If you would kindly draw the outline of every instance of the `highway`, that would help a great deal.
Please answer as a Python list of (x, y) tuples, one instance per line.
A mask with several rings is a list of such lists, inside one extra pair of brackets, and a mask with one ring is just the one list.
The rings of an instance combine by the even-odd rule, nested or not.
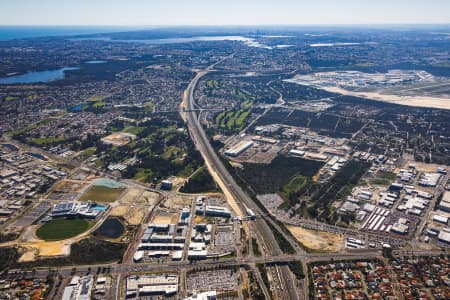
[[(215, 260), (183, 261), (177, 261), (165, 260), (158, 263), (153, 262), (136, 264), (132, 263), (87, 265), (79, 266), (50, 267), (36, 268), (37, 275), (45, 275), (52, 269), (62, 274), (67, 276), (71, 273), (73, 268), (75, 267), (77, 273), (85, 273), (89, 271), (93, 272), (99, 267), (109, 267), (111, 273), (122, 274), (137, 272), (174, 271), (184, 270), (188, 271), (197, 268), (219, 266), (234, 266), (251, 265), (260, 263), (281, 265), (291, 261), (301, 261), (304, 263), (309, 263), (321, 261), (328, 261), (332, 259), (336, 261), (341, 260), (351, 260), (381, 257), (381, 250), (366, 249), (364, 250), (360, 249), (350, 253), (314, 253), (287, 255), (251, 257), (234, 257)], [(440, 250), (418, 251), (401, 251), (393, 250), (394, 257), (409, 256), (435, 256), (448, 253)], [(8, 273), (21, 272), (21, 270), (16, 270), (12, 269)]]
[[(181, 106), (181, 114), (188, 127), (194, 143), (204, 158), (206, 166), (213, 177), (222, 190), (229, 204), (238, 216), (242, 216), (246, 215), (246, 208), (252, 209), (255, 213), (259, 214), (263, 213), (256, 203), (249, 197), (235, 181), (222, 162), (211, 145), (207, 136), (198, 120), (194, 106), (195, 102), (194, 96), (194, 92), (199, 80), (210, 71), (212, 71), (215, 65), (221, 62), (221, 60), (202, 71), (199, 71), (189, 84), (184, 94)], [(271, 230), (268, 226), (264, 219), (257, 219), (252, 227), (259, 232), (264, 239), (264, 241), (270, 254), (276, 256), (283, 254)], [(286, 281), (282, 286), (287, 287), (286, 282), (292, 282), (292, 274), (287, 266), (280, 267), (282, 280)], [(289, 288), (285, 289), (289, 294), (289, 299), (295, 300), (299, 298), (294, 288)]]

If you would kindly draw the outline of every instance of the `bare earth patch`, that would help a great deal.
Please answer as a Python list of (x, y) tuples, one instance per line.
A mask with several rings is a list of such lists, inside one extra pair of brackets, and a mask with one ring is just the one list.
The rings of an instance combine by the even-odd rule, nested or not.
[(450, 109), (450, 103), (449, 99), (445, 98), (432, 97), (418, 96), (403, 96), (377, 93), (373, 92), (354, 92), (346, 90), (341, 88), (335, 87), (322, 87), (321, 89), (325, 90), (329, 92), (337, 93), (358, 97), (365, 98), (369, 100), (375, 100), (387, 102), (401, 105), (405, 105), (417, 107), (426, 107), (444, 109)]
[(69, 180), (65, 179), (67, 180), (63, 180), (57, 184), (57, 185), (54, 189), (55, 191), (68, 193), (79, 192), (87, 186), (89, 185), (89, 183), (82, 181), (73, 180)]
[(203, 216), (195, 216), (194, 220), (194, 224), (208, 223), (207, 222), (207, 217)]
[(110, 213), (111, 216), (124, 216), (128, 211), (129, 207), (124, 205), (118, 205), (120, 206), (113, 207)]
[(152, 221), (152, 223), (159, 224), (171, 224), (172, 219), (174, 215), (174, 214), (166, 212), (161, 212), (160, 210), (155, 216)]
[(145, 214), (144, 210), (141, 208), (132, 208), (129, 213), (126, 219), (129, 225), (137, 225), (141, 224)]
[(432, 164), (417, 162), (413, 161), (409, 161), (405, 164), (405, 168), (406, 168), (410, 165), (409, 164), (415, 165), (416, 170), (423, 172), (437, 172), (437, 168), (440, 166), (436, 164)]
[(134, 202), (138, 196), (142, 191), (142, 189), (134, 187), (130, 187), (127, 191), (119, 200), (120, 203), (126, 204), (130, 204), (134, 203)]
[(326, 232), (321, 231), (317, 231), (305, 229), (301, 227), (293, 226), (288, 225), (287, 228), (300, 243), (309, 248), (313, 250), (323, 251), (330, 252), (338, 252), (342, 248), (343, 244), (343, 237), (338, 235)]
[(165, 207), (170, 208), (177, 208), (179, 209), (188, 206), (190, 206), (192, 202), (192, 197), (180, 196), (176, 195), (178, 196), (173, 196), (168, 198), (164, 204)]
[(143, 204), (153, 206), (156, 204), (160, 196), (159, 194), (154, 192), (144, 191), (137, 201), (136, 204)]
[(35, 242), (26, 243), (22, 245), (25, 249), (25, 251), (21, 257), (19, 258), (19, 262), (33, 261), (37, 259), (42, 258), (58, 256), (66, 256), (70, 254), (70, 244), (66, 241), (54, 241), (52, 242), (39, 241)]

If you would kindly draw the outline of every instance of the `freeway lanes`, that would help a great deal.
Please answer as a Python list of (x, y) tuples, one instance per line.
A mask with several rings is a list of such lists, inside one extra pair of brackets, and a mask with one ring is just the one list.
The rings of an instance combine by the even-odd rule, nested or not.
[[(198, 82), (202, 77), (212, 70), (215, 64), (202, 71), (198, 72), (189, 84), (184, 94), (181, 106), (181, 115), (188, 127), (195, 145), (204, 158), (206, 166), (213, 177), (222, 190), (230, 205), (235, 212), (237, 216), (245, 216), (246, 208), (250, 208), (255, 212), (261, 214), (261, 210), (254, 202), (241, 188), (235, 181), (213, 149), (207, 136), (197, 118), (194, 108), (195, 101), (194, 98), (194, 92)], [(254, 228), (260, 232), (264, 239), (266, 245), (272, 255), (283, 255), (276, 240), (264, 219), (256, 219)], [(292, 276), (287, 266), (282, 266), (280, 269), (284, 281), (290, 281)], [(293, 300), (299, 299), (294, 288), (283, 289), (289, 293), (289, 298)], [(282, 284), (286, 287), (286, 283)]]
[[(287, 255), (283, 254), (275, 256), (245, 257), (239, 257), (224, 258), (217, 260), (183, 261), (165, 261), (158, 263), (153, 262), (136, 264), (132, 263), (112, 264), (85, 265), (76, 267), (77, 272), (85, 273), (91, 270), (95, 270), (99, 267), (107, 267), (111, 268), (111, 273), (120, 274), (124, 274), (136, 272), (171, 271), (188, 270), (201, 267), (226, 266), (232, 266), (251, 265), (259, 263), (270, 264), (280, 264), (292, 261), (301, 261), (305, 263), (334, 260), (350, 260), (374, 258), (381, 256), (381, 250), (376, 250), (367, 249), (350, 252), (352, 253), (311, 253)], [(399, 257), (404, 255), (411, 256), (435, 256), (443, 254), (449, 255), (448, 251), (444, 252), (440, 250), (418, 251), (401, 251), (393, 250), (394, 257)], [(55, 267), (62, 275), (70, 275), (74, 266), (66, 266), (62, 267)], [(36, 272), (40, 275), (46, 275), (49, 271), (49, 267), (43, 268), (36, 268)], [(19, 272), (22, 270), (11, 270), (9, 272)]]

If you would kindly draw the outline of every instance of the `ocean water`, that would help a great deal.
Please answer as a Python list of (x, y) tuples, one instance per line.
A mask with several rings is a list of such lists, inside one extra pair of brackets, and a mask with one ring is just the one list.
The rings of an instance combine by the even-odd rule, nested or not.
[(125, 31), (136, 30), (141, 28), (121, 26), (0, 26), (0, 41), (12, 40), (15, 39), (36, 38), (40, 37), (63, 36), (69, 36), (87, 34), (103, 33), (107, 33)]

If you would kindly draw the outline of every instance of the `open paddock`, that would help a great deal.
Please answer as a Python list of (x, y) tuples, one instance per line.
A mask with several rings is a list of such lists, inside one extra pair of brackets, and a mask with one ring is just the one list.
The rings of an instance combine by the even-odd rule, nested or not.
[(287, 226), (287, 228), (298, 241), (303, 245), (308, 248), (314, 251), (332, 252), (336, 252), (340, 251), (343, 246), (343, 237), (339, 235), (326, 232), (306, 229), (301, 227), (293, 226)]

